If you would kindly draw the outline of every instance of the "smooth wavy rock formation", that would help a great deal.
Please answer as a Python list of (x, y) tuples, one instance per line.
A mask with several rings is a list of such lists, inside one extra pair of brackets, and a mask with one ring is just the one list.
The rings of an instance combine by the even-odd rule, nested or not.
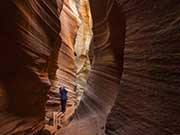
[[(54, 80), (49, 92), (49, 99), (46, 106), (47, 112), (47, 116), (51, 118), (52, 118), (53, 114), (53, 112), (59, 112), (60, 110), (60, 102), (59, 89), (61, 86), (65, 86), (67, 88), (68, 92), (68, 99), (67, 103), (68, 107), (67, 109), (68, 117), (66, 116), (67, 119), (71, 118), (73, 115), (75, 111), (76, 99), (75, 84), (76, 76), (75, 55), (74, 47), (77, 35), (77, 32), (80, 26), (81, 21), (79, 17), (78, 7), (77, 9), (78, 2), (73, 0), (64, 0), (66, 1), (57, 0), (57, 3), (61, 3), (61, 5), (63, 5), (62, 11), (60, 5), (60, 10), (59, 19), (61, 22), (61, 30), (59, 34), (62, 40), (60, 51), (58, 53), (58, 67), (59, 67), (56, 73), (56, 79)], [(70, 122), (65, 122), (68, 123)]]
[[(117, 78), (121, 76), (122, 66), (124, 70), (118, 97), (116, 104), (108, 118), (106, 126), (106, 133), (114, 135), (136, 135), (143, 134), (152, 135), (156, 134), (161, 135), (172, 135), (180, 133), (179, 105), (179, 68), (178, 64), (179, 60), (179, 50), (178, 46), (179, 42), (179, 30), (180, 14), (179, 10), (180, 2), (177, 0), (172, 1), (168, 0), (164, 1), (140, 1), (122, 0), (116, 1), (106, 0), (96, 1), (90, 0), (91, 8), (94, 25), (93, 27), (94, 37), (94, 51), (92, 68), (89, 76), (87, 90), (86, 90), (77, 112), (77, 118), (73, 120), (71, 124), (61, 133), (74, 135), (79, 134), (84, 135), (103, 134), (103, 124), (114, 100), (117, 90), (118, 79), (114, 79), (114, 83), (111, 83), (112, 78)], [(121, 65), (124, 60), (124, 66)], [(115, 55), (111, 55), (113, 51)], [(109, 68), (111, 72), (107, 72)], [(124, 52), (123, 54), (123, 49), (125, 46)], [(117, 66), (119, 68), (113, 68)]]
[(44, 121), (45, 105), (47, 98), (47, 93), (50, 86), (50, 80), (55, 74), (57, 68), (56, 59), (56, 55), (61, 42), (59, 37), (60, 27), (59, 19), (58, 18), (57, 5), (55, 0), (51, 1), (35, 0), (17, 0), (13, 1), (9, 0), (5, 0), (0, 5), (0, 15), (1, 19), (0, 24), (0, 58), (1, 64), (0, 68), (1, 100), (1, 105), (4, 104), (6, 105), (1, 106), (0, 119), (0, 134), (2, 135), (23, 134), (27, 135), (35, 133), (39, 130), (44, 126)]
[[(180, 103), (179, 99), (180, 95), (179, 91), (180, 83), (179, 51), (180, 35), (180, 0), (89, 0), (56, 0), (6, 0), (0, 3), (0, 60), (1, 64), (0, 69), (0, 135), (32, 135), (44, 127), (44, 121), (45, 111), (49, 112), (58, 111), (59, 107), (59, 99), (58, 88), (64, 84), (68, 89), (69, 93), (68, 107), (71, 106), (70, 117), (75, 115), (72, 121), (64, 128), (57, 132), (57, 134), (64, 135), (154, 135), (176, 135), (180, 134)], [(91, 69), (88, 76), (87, 85), (78, 107), (75, 111), (75, 105), (77, 101), (74, 83), (80, 78), (76, 78), (77, 73), (83, 71), (83, 67), (87, 66), (87, 55), (89, 49)]]
[(79, 28), (77, 32), (76, 39), (74, 47), (75, 54), (76, 54), (75, 58), (76, 72), (76, 87), (77, 101), (77, 105), (78, 105), (80, 101), (85, 89), (87, 85), (87, 82), (88, 74), (90, 70), (90, 61), (89, 57), (90, 47), (93, 35), (92, 30), (92, 20), (90, 8), (89, 1), (87, 0), (79, 0), (78, 10), (79, 14), (79, 17), (81, 21)]
[(59, 17), (62, 23), (61, 24), (62, 29), (61, 30), (60, 35), (62, 39), (62, 44), (60, 49), (58, 62), (59, 68), (57, 71), (57, 77), (55, 81), (53, 81), (53, 84), (49, 92), (49, 97), (50, 97), (47, 103), (47, 117), (51, 116), (52, 118), (52, 113), (55, 111), (60, 111), (60, 107), (59, 106), (60, 102), (59, 95), (59, 87), (64, 85), (65, 86), (66, 86), (69, 92), (68, 95), (69, 100), (68, 101), (68, 106), (67, 111), (69, 116), (73, 114), (78, 103), (81, 98), (82, 94), (87, 83), (87, 76), (89, 69), (90, 65), (88, 56), (89, 48), (92, 37), (92, 19), (91, 17), (89, 4), (87, 0), (76, 0), (78, 1), (70, 0), (64, 0), (62, 11)]
[[(71, 102), (70, 104), (73, 105), (74, 103), (74, 101), (73, 101), (75, 95), (74, 90), (75, 73), (74, 54), (74, 48), (73, 48), (76, 32), (78, 28), (78, 24), (76, 19), (71, 12), (71, 7), (67, 6), (69, 5), (68, 1), (65, 1), (57, 0), (57, 4), (58, 2), (60, 6), (59, 9), (60, 13), (58, 17), (61, 22), (61, 32), (59, 32), (59, 36), (61, 36), (62, 41), (60, 50), (59, 50), (58, 54), (58, 58), (57, 62), (58, 68), (56, 73), (56, 77), (53, 81), (52, 86), (49, 92), (49, 97), (50, 97), (47, 103), (47, 107), (49, 111), (55, 111), (60, 110), (59, 107), (60, 102), (59, 95), (59, 89), (61, 86), (65, 86), (68, 88), (69, 94), (68, 94), (72, 99), (72, 100), (67, 100)], [(69, 30), (71, 28), (75, 31), (69, 31)], [(67, 23), (62, 23), (62, 22), (66, 22)], [(74, 4), (76, 3), (71, 3)], [(62, 7), (62, 11), (61, 9)]]
[[(110, 18), (113, 22), (124, 19), (116, 15), (122, 13), (126, 22), (126, 32), (124, 56), (124, 70), (118, 97), (116, 104), (113, 108), (111, 113), (107, 121), (107, 135), (175, 135), (180, 134), (180, 116), (179, 118), (180, 110), (180, 69), (179, 64), (180, 58), (179, 54), (180, 50), (179, 46), (180, 42), (180, 0), (160, 0), (156, 1), (150, 0), (117, 0), (117, 2), (112, 10), (112, 15)], [(118, 29), (115, 24), (112, 30), (117, 32), (122, 30)]]
[[(90, 1), (92, 14), (92, 18), (94, 19), (93, 26), (93, 59), (88, 79), (88, 84), (81, 101), (76, 112), (76, 116), (70, 124), (66, 128), (62, 130), (59, 134), (67, 135), (71, 134), (72, 135), (78, 135), (76, 134), (85, 135), (93, 135), (97, 134), (99, 135), (104, 134), (105, 125), (107, 116), (110, 111), (112, 106), (114, 102), (118, 91), (119, 91), (120, 73), (120, 69), (114, 54), (114, 50), (112, 46), (111, 40), (110, 29), (109, 23), (107, 19), (109, 15), (109, 12), (96, 12), (101, 9), (105, 9), (110, 10), (113, 3), (112, 1), (108, 6), (106, 2), (99, 4), (98, 1)], [(104, 21), (100, 19), (105, 18)]]

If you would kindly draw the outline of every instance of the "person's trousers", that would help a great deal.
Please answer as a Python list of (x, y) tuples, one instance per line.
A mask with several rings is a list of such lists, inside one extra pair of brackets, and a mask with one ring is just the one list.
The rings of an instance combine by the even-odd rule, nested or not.
[(63, 112), (63, 114), (66, 110), (66, 106), (67, 100), (62, 100), (61, 98), (61, 112)]

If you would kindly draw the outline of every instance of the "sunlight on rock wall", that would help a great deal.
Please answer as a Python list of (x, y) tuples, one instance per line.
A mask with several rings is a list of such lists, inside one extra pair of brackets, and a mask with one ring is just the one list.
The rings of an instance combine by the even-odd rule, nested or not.
[(62, 23), (62, 29), (60, 35), (62, 39), (62, 45), (59, 56), (60, 58), (58, 74), (59, 76), (59, 82), (60, 86), (64, 86), (63, 85), (67, 87), (69, 92), (68, 95), (69, 101), (68, 99), (68, 103), (71, 107), (72, 105), (72, 112), (74, 112), (74, 107), (76, 100), (75, 86), (76, 72), (75, 65), (74, 46), (76, 37), (78, 29), (79, 29), (80, 21), (78, 11), (78, 4), (76, 1), (72, 0), (65, 0), (64, 3), (64, 5), (61, 14), (60, 19)]
[[(59, 33), (59, 37), (60, 35), (62, 40), (60, 51), (59, 49), (58, 62), (57, 60), (58, 65), (58, 69), (56, 73), (56, 79), (52, 81), (52, 86), (49, 93), (50, 97), (47, 104), (47, 117), (53, 118), (52, 117), (53, 112), (60, 112), (60, 102), (59, 89), (62, 85), (63, 86), (67, 87), (68, 92), (68, 96), (67, 111), (69, 116), (66, 117), (70, 117), (74, 114), (75, 108), (74, 106), (76, 102), (76, 94), (74, 91), (75, 80), (76, 76), (75, 66), (74, 59), (75, 61), (74, 52), (74, 47), (76, 35), (77, 31), (79, 27), (80, 20), (78, 19), (77, 4), (74, 0), (69, 0), (71, 1), (65, 0), (63, 4), (61, 0), (56, 0), (59, 4), (59, 9), (60, 15), (59, 13), (59, 18), (61, 22), (61, 32)], [(62, 7), (63, 5), (62, 10), (61, 9), (61, 5)]]
[(89, 50), (93, 34), (92, 31), (92, 20), (90, 10), (89, 1), (87, 0), (79, 0), (79, 7), (78, 11), (80, 16), (79, 16), (81, 20), (80, 26), (77, 32), (76, 40), (75, 45), (75, 50), (76, 58), (75, 56), (76, 74), (76, 85), (77, 101), (78, 104), (82, 96), (83, 92), (87, 85), (88, 73), (90, 69), (89, 52)]
[[(120, 87), (120, 76), (119, 66), (114, 55), (113, 49), (111, 47), (112, 43), (111, 42), (111, 38), (110, 27), (108, 19), (109, 15), (109, 10), (110, 12), (113, 2), (114, 1), (106, 1), (99, 3), (99, 1), (89, 1), (91, 6), (91, 10), (93, 21), (93, 34), (94, 34), (92, 43), (93, 47), (92, 48), (93, 58), (90, 71), (88, 77), (87, 86), (85, 90), (80, 103), (76, 111), (76, 116), (69, 125), (60, 132), (60, 134), (65, 135), (78, 135), (76, 134), (85, 135), (104, 135), (106, 119), (114, 103), (115, 99)], [(119, 47), (118, 49), (121, 48), (121, 44)]]
[(57, 1), (60, 9), (63, 3), (63, 7), (60, 11), (59, 18), (61, 22), (61, 31), (59, 35), (61, 36), (62, 42), (59, 54), (57, 64), (58, 62), (58, 69), (56, 73), (56, 78), (53, 80), (51, 80), (52, 85), (50, 89), (49, 96), (49, 101), (48, 99), (46, 110), (47, 110), (46, 117), (49, 118), (53, 118), (53, 112), (60, 112), (60, 104), (59, 87), (66, 86), (69, 92), (68, 94), (67, 113), (66, 117), (67, 119), (66, 123), (72, 117), (78, 104), (83, 92), (82, 92), (86, 86), (87, 82), (87, 77), (90, 67), (88, 55), (89, 47), (91, 41), (92, 35), (92, 23), (89, 4), (87, 0), (66, 0), (62, 3), (62, 1), (58, 0)]
[[(67, 87), (68, 93), (68, 101), (67, 106), (68, 104), (67, 111), (69, 116), (66, 117), (70, 117), (74, 114), (76, 101), (75, 83), (76, 77), (76, 69), (75, 62), (74, 47), (76, 39), (77, 32), (79, 28), (81, 21), (79, 17), (78, 6), (79, 5), (78, 1), (70, 0), (65, 0), (63, 4), (63, 7), (59, 16), (59, 18), (61, 22), (61, 32), (58, 34), (61, 36), (62, 42), (58, 58), (58, 67), (59, 67), (56, 73), (56, 77), (58, 77), (53, 81), (52, 82), (53, 86), (52, 86), (50, 91), (51, 95), (50, 99), (48, 100), (48, 104), (49, 104), (47, 108), (48, 111), (47, 116), (51, 116), (52, 118), (52, 113), (56, 111), (57, 112), (61, 111), (60, 110), (60, 102), (59, 89), (62, 85), (63, 86)], [(60, 3), (62, 1), (60, 0), (56, 0)]]

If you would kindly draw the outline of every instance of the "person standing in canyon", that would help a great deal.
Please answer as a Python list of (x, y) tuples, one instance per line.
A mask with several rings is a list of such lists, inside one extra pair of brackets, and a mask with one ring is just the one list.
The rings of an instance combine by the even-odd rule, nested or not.
[(60, 86), (59, 91), (61, 102), (61, 112), (65, 113), (66, 109), (66, 106), (68, 97), (67, 93), (68, 95), (68, 92), (64, 86), (62, 87), (61, 88)]

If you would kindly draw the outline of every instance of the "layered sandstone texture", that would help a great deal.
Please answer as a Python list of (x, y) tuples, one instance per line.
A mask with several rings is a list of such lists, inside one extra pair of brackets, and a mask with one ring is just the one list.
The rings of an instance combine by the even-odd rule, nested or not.
[(79, 0), (78, 7), (79, 17), (81, 21), (80, 24), (79, 28), (77, 32), (76, 39), (74, 47), (75, 55), (76, 74), (76, 87), (75, 87), (77, 98), (76, 105), (78, 105), (81, 99), (85, 89), (87, 85), (87, 80), (90, 69), (90, 61), (89, 57), (90, 47), (93, 35), (92, 30), (92, 19), (89, 2), (88, 0)]
[[(59, 67), (56, 73), (56, 78), (52, 81), (52, 85), (49, 92), (49, 98), (46, 105), (47, 112), (46, 117), (52, 119), (53, 117), (53, 113), (56, 112), (60, 112), (61, 109), (60, 102), (59, 88), (63, 86), (65, 86), (68, 91), (68, 98), (67, 105), (68, 105), (65, 119), (67, 119), (73, 115), (75, 110), (76, 97), (75, 88), (76, 71), (75, 64), (74, 46), (78, 29), (79, 29), (80, 19), (78, 18), (79, 14), (77, 10), (77, 2), (72, 0), (66, 0), (64, 1), (57, 1), (59, 2), (63, 5), (59, 16), (59, 20), (61, 20), (61, 26), (62, 28), (59, 34), (59, 36), (61, 36), (62, 41), (60, 50), (58, 56), (58, 65)], [(60, 123), (64, 123), (64, 121)]]
[[(57, 134), (64, 135), (104, 135), (106, 130), (106, 135), (176, 135), (180, 134), (180, 115), (179, 86), (180, 82), (179, 73), (179, 44), (180, 4), (179, 0), (160, 0), (156, 1), (148, 0), (74, 0), (25, 0), (5, 0), (0, 5), (0, 59), (1, 63), (0, 70), (0, 135), (32, 135), (42, 128), (44, 125), (45, 110), (49, 112), (59, 111), (59, 99), (58, 88), (63, 85), (67, 87), (69, 94), (68, 107), (70, 107), (70, 118), (75, 113), (75, 117), (68, 126), (57, 132)], [(75, 106), (77, 102), (77, 92), (81, 101), (75, 111)], [(80, 87), (80, 93), (75, 89), (77, 82)], [(111, 111), (111, 109), (114, 103), (117, 98), (115, 105)], [(59, 19), (61, 22), (61, 32)], [(88, 55), (90, 55), (90, 62), (89, 60)]]
[[(107, 2), (106, 1), (99, 3), (99, 1), (89, 1), (90, 3), (91, 10), (93, 22), (93, 39), (91, 44), (94, 46), (90, 50), (92, 51), (93, 55), (90, 72), (89, 73), (87, 82), (87, 86), (85, 90), (80, 103), (76, 111), (75, 117), (72, 121), (68, 126), (61, 130), (59, 134), (66, 135), (78, 135), (76, 134), (85, 135), (103, 135), (105, 128), (106, 118), (111, 109), (114, 102), (117, 94), (119, 90), (120, 75), (120, 63), (118, 64), (114, 54), (114, 50), (112, 46), (110, 31), (110, 27), (108, 19), (109, 13), (105, 10), (110, 11), (113, 4), (112, 0)], [(121, 50), (121, 46), (115, 48)], [(105, 12), (96, 12), (103, 10)]]
[[(1, 10), (2, 10), (1, 15), (2, 20), (1, 25), (1, 41), (4, 45), (1, 46), (1, 58), (2, 62), (1, 71), (0, 95), (1, 99), (1, 125), (3, 125), (0, 129), (0, 134), (34, 134), (44, 126), (44, 117), (46, 112), (47, 116), (52, 116), (52, 113), (60, 111), (59, 87), (63, 85), (67, 87), (69, 92), (68, 95), (68, 107), (69, 113), (67, 119), (72, 116), (75, 110), (76, 98), (75, 88), (76, 74), (80, 74), (83, 70), (85, 77), (83, 75), (79, 82), (83, 82), (85, 88), (86, 83), (85, 78), (89, 69), (89, 65), (86, 70), (86, 64), (88, 60), (87, 54), (92, 36), (90, 10), (87, 1), (76, 1), (70, 0), (63, 1), (59, 0), (55, 1), (42, 1), (32, 0), (24, 1), (20, 0), (14, 1), (9, 0), (3, 4), (2, 3)], [(60, 32), (60, 23), (59, 20), (64, 23), (61, 24), (62, 28)], [(7, 16), (3, 13), (8, 9), (8, 13)], [(77, 55), (75, 62), (75, 51)]]
[[(112, 15), (110, 19), (113, 24), (122, 19), (125, 19), (126, 25), (125, 45), (124, 56), (124, 70), (119, 91), (119, 95), (110, 115), (107, 121), (106, 130), (107, 135), (176, 135), (180, 134), (180, 103), (179, 99), (180, 95), (180, 69), (179, 64), (180, 58), (179, 54), (180, 50), (179, 46), (180, 42), (180, 0), (160, 0), (156, 1), (148, 0), (118, 0), (112, 10)], [(121, 30), (113, 25), (111, 30), (116, 33)], [(118, 19), (117, 14), (123, 14), (125, 18), (119, 17)], [(118, 47), (118, 42), (115, 43)]]
[(57, 53), (60, 47), (61, 43), (59, 36), (60, 28), (60, 24), (58, 16), (57, 5), (55, 0), (51, 1), (49, 0), (45, 1), (41, 0), (17, 0), (13, 1), (9, 0), (5, 0), (0, 5), (0, 15), (1, 19), (0, 24), (0, 59), (1, 63), (0, 70), (0, 96), (1, 100), (0, 123), (0, 134), (2, 135), (23, 134), (27, 135), (35, 133), (43, 127), (44, 123), (45, 105), (47, 98), (47, 93), (51, 84), (50, 83), (50, 79), (55, 77), (57, 66)]
[(87, 82), (86, 82), (89, 69), (90, 65), (88, 57), (89, 46), (92, 38), (92, 22), (90, 12), (90, 8), (87, 0), (65, 0), (63, 3), (63, 7), (59, 18), (61, 21), (61, 30), (60, 35), (62, 39), (62, 44), (59, 52), (59, 56), (58, 62), (59, 68), (56, 73), (56, 79), (51, 82), (53, 82), (49, 92), (49, 99), (47, 103), (47, 117), (52, 117), (54, 112), (59, 112), (60, 110), (59, 87), (63, 86), (67, 87), (68, 93), (68, 97), (67, 110), (64, 118), (67, 120), (62, 120), (63, 122), (68, 123), (68, 119), (72, 117), (78, 104), (80, 100), (85, 87), (86, 87)]
[(52, 82), (52, 86), (50, 89), (49, 93), (49, 97), (50, 97), (47, 103), (47, 111), (52, 113), (55, 111), (60, 111), (60, 100), (59, 89), (61, 86), (65, 86), (67, 88), (68, 92), (68, 105), (73, 109), (70, 111), (74, 112), (74, 107), (75, 103), (76, 95), (74, 91), (74, 85), (76, 76), (75, 75), (74, 51), (74, 47), (76, 35), (79, 25), (79, 21), (77, 17), (75, 16), (79, 15), (73, 12), (74, 8), (76, 5), (75, 1), (71, 1), (65, 0), (67, 1), (57, 1), (62, 3), (62, 9), (58, 18), (61, 22), (61, 31), (59, 32), (59, 36), (60, 36), (62, 40), (61, 47), (58, 53), (58, 59), (57, 64), (58, 62), (58, 68), (56, 73), (56, 77)]

